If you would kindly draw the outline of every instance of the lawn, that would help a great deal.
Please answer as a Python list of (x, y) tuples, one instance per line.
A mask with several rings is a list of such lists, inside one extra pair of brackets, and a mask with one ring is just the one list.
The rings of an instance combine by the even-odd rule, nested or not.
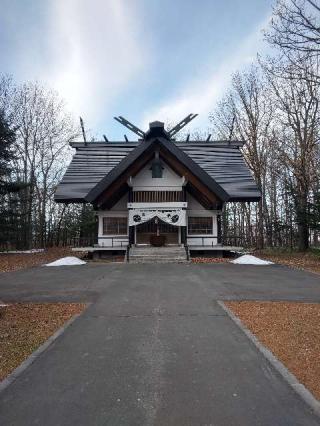
[(47, 303), (43, 304), (29, 303), (18, 303), (16, 304), (11, 304), (1, 309), (0, 314), (0, 381), (2, 380), (24, 361), (27, 357), (43, 343), (68, 320), (75, 315), (83, 311), (86, 305), (79, 303)]
[(256, 335), (260, 342), (272, 351), (275, 356), (313, 393), (316, 398), (320, 399), (320, 303), (273, 302), (262, 302), (242, 301), (240, 302), (226, 302), (225, 305), (234, 312), (251, 332)]

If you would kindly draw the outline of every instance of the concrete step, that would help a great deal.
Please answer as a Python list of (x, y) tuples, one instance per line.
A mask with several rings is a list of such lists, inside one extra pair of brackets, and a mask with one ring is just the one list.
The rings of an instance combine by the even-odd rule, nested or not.
[(155, 247), (150, 246), (146, 246), (144, 247), (132, 247), (132, 249), (139, 250), (151, 250), (155, 251), (168, 250), (177, 250), (184, 249), (184, 247), (174, 246)]
[(188, 262), (185, 250), (185, 248), (180, 246), (158, 247), (151, 247), (131, 247), (129, 255), (129, 262), (132, 263), (184, 263)]
[(136, 257), (182, 257), (180, 256), (184, 257), (186, 254), (185, 252), (177, 253), (161, 253), (157, 254), (153, 253), (145, 253), (143, 254), (134, 252), (129, 254), (131, 255), (129, 256)]
[(146, 260), (150, 261), (163, 260), (174, 260), (181, 261), (186, 260), (186, 256), (173, 256), (175, 257), (169, 256), (129, 256), (130, 261), (133, 260)]
[(147, 256), (168, 256), (166, 257), (175, 256), (180, 256), (180, 255), (184, 256), (185, 254), (185, 250), (181, 251), (177, 252), (179, 251), (171, 252), (173, 251), (159, 252), (151, 252), (153, 251), (147, 252), (140, 252), (133, 250), (135, 251), (130, 251), (130, 255)]
[(150, 254), (156, 255), (165, 254), (174, 254), (185, 253), (185, 249), (181, 250), (170, 250), (152, 251), (154, 250), (146, 251), (148, 250), (142, 251), (134, 249), (130, 249), (131, 254), (132, 253), (143, 254), (141, 255)]
[(132, 254), (144, 256), (152, 255), (157, 256), (165, 255), (166, 256), (179, 255), (183, 255), (185, 254), (185, 250), (179, 251), (160, 251), (162, 252), (147, 251), (143, 252), (134, 250), (130, 250), (130, 254)]
[(135, 264), (152, 263), (156, 264), (159, 263), (163, 264), (170, 263), (189, 263), (191, 262), (186, 259), (178, 259), (172, 258), (164, 259), (145, 259), (147, 258), (139, 259), (135, 259), (129, 258), (129, 263)]

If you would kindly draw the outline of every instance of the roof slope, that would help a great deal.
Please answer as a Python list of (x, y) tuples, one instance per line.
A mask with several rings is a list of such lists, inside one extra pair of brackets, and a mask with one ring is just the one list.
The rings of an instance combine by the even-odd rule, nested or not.
[(214, 143), (200, 142), (194, 143), (180, 143), (177, 145), (217, 182), (229, 195), (229, 201), (252, 201), (260, 199), (261, 194), (257, 186), (249, 169), (244, 160), (241, 152), (237, 146), (231, 146), (217, 142)]
[(138, 159), (143, 157), (147, 153), (154, 153), (157, 149), (164, 150), (164, 157), (168, 162), (171, 155), (193, 175), (197, 177), (205, 186), (223, 201), (227, 201), (229, 198), (229, 194), (225, 192), (223, 188), (210, 176), (180, 148), (176, 144), (164, 137), (153, 137), (139, 144), (92, 189), (86, 197), (86, 200), (93, 203), (100, 195), (132, 166), (137, 163)]
[(95, 186), (124, 158), (137, 146), (137, 143), (126, 143), (122, 142), (116, 143), (111, 143), (91, 142), (86, 145), (83, 143), (74, 143), (70, 145), (77, 150), (62, 180), (59, 184), (56, 191), (55, 196), (56, 201), (62, 201), (84, 202), (87, 195), (91, 190)]
[[(84, 202), (89, 192), (135, 148), (142, 142), (110, 142), (106, 143), (98, 142), (91, 142), (86, 145), (82, 143), (73, 143), (72, 146), (76, 148), (76, 152), (61, 182), (58, 186), (55, 196), (55, 201), (66, 202)], [(183, 151), (211, 177), (216, 181), (229, 196), (228, 201), (254, 201), (259, 199), (261, 195), (248, 168), (245, 163), (237, 144), (221, 142), (176, 142), (170, 141)]]

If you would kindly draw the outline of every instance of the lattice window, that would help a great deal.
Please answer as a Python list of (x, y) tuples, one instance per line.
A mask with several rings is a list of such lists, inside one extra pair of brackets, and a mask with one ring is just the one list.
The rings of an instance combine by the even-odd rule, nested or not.
[(127, 235), (128, 231), (128, 221), (127, 217), (103, 217), (103, 234), (106, 235)]
[(188, 217), (188, 234), (206, 235), (214, 233), (213, 232), (213, 218), (211, 217)]

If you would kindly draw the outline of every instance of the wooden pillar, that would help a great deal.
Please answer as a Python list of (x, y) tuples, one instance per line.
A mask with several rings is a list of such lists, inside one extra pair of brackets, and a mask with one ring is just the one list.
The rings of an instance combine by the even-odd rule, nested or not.
[(181, 244), (186, 244), (187, 242), (187, 227), (185, 226), (181, 226)]
[[(187, 228), (186, 226), (182, 226), (181, 229), (181, 244), (187, 244)], [(182, 202), (187, 202), (187, 191), (186, 186), (185, 184), (182, 188)]]
[(221, 214), (218, 214), (217, 217), (217, 240), (218, 244), (222, 244), (222, 235), (221, 218)]
[(98, 238), (99, 232), (99, 217), (96, 213), (95, 218), (95, 230), (93, 245), (96, 244), (98, 244), (99, 240)]
[(135, 234), (135, 229), (134, 229), (135, 227), (133, 226), (129, 226), (129, 242), (130, 246), (134, 244), (135, 244), (134, 238)]
[(183, 192), (182, 197), (183, 197), (182, 201), (185, 202), (187, 201), (187, 193), (186, 186), (183, 186), (182, 191)]
[[(136, 242), (134, 241), (135, 235), (135, 231), (134, 226), (129, 226), (129, 232), (128, 230), (129, 236), (129, 244), (130, 246), (134, 244)], [(130, 187), (128, 193), (128, 202), (131, 203), (133, 202), (133, 192), (132, 187)], [(130, 179), (131, 181), (131, 176)]]

